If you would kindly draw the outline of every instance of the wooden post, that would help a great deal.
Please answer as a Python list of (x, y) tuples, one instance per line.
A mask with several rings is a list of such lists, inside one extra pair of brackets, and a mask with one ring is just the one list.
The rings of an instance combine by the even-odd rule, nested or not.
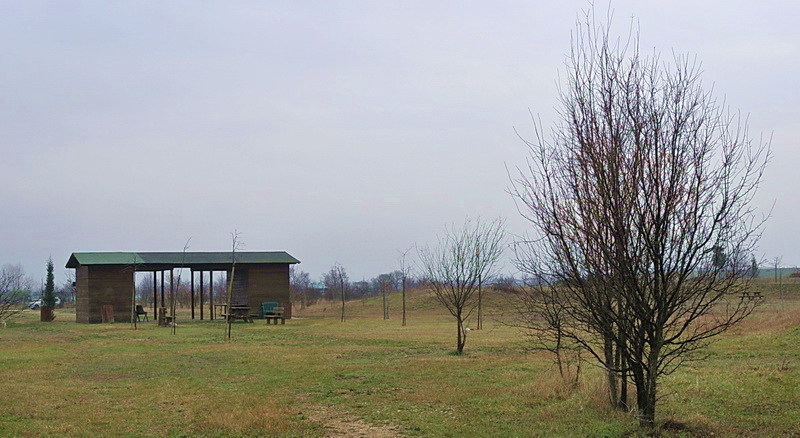
[(153, 311), (151, 315), (156, 319), (157, 319), (157, 308), (158, 310), (157, 301), (157, 272), (153, 270)]
[(176, 300), (174, 280), (174, 267), (170, 271), (170, 312), (173, 319), (173, 324), (175, 315), (174, 313), (175, 307), (175, 300)]
[(228, 284), (227, 290), (226, 305), (225, 309), (226, 313), (226, 335), (227, 339), (231, 339), (231, 328), (233, 319), (232, 304), (233, 288), (233, 284), (235, 273), (235, 269), (236, 265), (234, 261), (231, 268), (230, 274), (226, 280)]
[(199, 305), (200, 311), (200, 320), (204, 320), (204, 272), (202, 269), (200, 272), (200, 301)]
[(210, 319), (213, 320), (215, 319), (214, 310), (214, 303), (213, 298), (214, 294), (213, 287), (213, 270), (209, 270), (209, 301)]
[(194, 277), (194, 273), (193, 269), (190, 268), (191, 286), (190, 291), (191, 289), (191, 319), (194, 320), (195, 318), (195, 296)]
[(136, 269), (136, 256), (134, 256), (133, 261), (132, 284), (133, 288), (131, 300), (131, 311), (130, 315), (131, 321), (131, 325), (133, 329), (138, 329), (137, 323), (136, 318), (137, 320), (136, 309), (136, 278), (135, 276), (136, 272), (135, 267)]
[(165, 285), (164, 272), (162, 269), (161, 274), (161, 307), (164, 308), (166, 307), (165, 302)]

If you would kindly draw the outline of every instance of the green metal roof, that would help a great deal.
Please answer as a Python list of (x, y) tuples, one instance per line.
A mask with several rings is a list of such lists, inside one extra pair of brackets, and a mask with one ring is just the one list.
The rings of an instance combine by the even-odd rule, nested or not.
[[(95, 252), (79, 252), (71, 255), (66, 265), (67, 268), (75, 268), (81, 265), (130, 265), (134, 264), (155, 265), (170, 265), (176, 267), (184, 266), (189, 267), (196, 265), (231, 265), (231, 252)], [(237, 264), (295, 264), (301, 262), (284, 251), (273, 251), (271, 252), (239, 252), (235, 253)]]

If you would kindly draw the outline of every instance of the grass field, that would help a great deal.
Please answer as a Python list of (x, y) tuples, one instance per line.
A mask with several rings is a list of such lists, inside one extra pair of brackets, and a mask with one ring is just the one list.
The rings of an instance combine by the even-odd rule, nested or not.
[[(347, 322), (339, 323), (336, 303), (314, 305), (282, 326), (235, 323), (232, 342), (224, 341), (221, 321), (181, 322), (176, 336), (150, 322), (133, 332), (127, 324), (75, 324), (69, 309), (58, 310), (56, 323), (39, 323), (37, 312), (27, 311), (0, 330), (0, 436), (403, 436), (502, 437), (525, 436), (641, 436), (634, 415), (608, 411), (598, 369), (587, 368), (579, 387), (572, 391), (557, 378), (548, 355), (527, 352), (523, 334), (496, 321), (506, 304), (498, 295), (490, 302), (491, 314), (482, 331), (470, 331), (464, 356), (453, 355), (456, 328), (427, 292), (418, 291), (410, 298), (409, 327), (400, 327), (399, 296), (391, 296), (390, 321), (382, 320), (380, 298), (350, 302)], [(695, 362), (662, 381), (662, 399), (657, 413), (663, 436), (800, 436), (800, 284), (789, 282), (779, 292), (766, 283), (758, 285), (768, 297), (758, 311), (740, 327), (723, 336), (707, 350), (708, 360)]]

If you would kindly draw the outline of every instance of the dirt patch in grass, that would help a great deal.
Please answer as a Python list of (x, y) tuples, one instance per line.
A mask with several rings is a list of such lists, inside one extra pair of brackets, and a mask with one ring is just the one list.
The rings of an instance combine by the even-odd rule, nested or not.
[(670, 436), (674, 435), (696, 437), (711, 437), (715, 436), (715, 433), (702, 426), (684, 423), (673, 419), (668, 419), (655, 431), (654, 436), (658, 436), (666, 434)]
[(394, 425), (377, 425), (371, 424), (352, 415), (347, 414), (330, 407), (322, 406), (311, 408), (306, 414), (308, 419), (322, 426), (324, 436), (332, 438), (393, 438), (407, 436), (400, 432), (400, 428)]

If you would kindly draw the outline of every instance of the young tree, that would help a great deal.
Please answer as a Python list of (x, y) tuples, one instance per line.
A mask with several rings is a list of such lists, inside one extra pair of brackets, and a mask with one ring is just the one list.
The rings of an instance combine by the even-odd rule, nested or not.
[(376, 278), (372, 280), (374, 287), (374, 289), (381, 293), (382, 297), (383, 317), (384, 321), (389, 319), (389, 308), (387, 298), (387, 293), (393, 288), (394, 284), (394, 279), (392, 274), (379, 274)]
[(560, 86), (560, 122), (546, 139), (540, 122), (535, 122), (535, 140), (527, 143), (531, 155), (527, 163), (512, 179), (512, 191), (521, 213), (532, 224), (533, 237), (518, 248), (517, 259), (525, 272), (543, 281), (539, 287), (566, 316), (562, 333), (585, 350), (607, 370), (613, 400), (619, 379), (631, 378), (636, 387), (636, 399), (641, 425), (654, 427), (659, 378), (675, 370), (714, 337), (749, 315), (755, 302), (741, 300), (736, 296), (749, 285), (735, 266), (717, 255), (750, 253), (763, 227), (750, 205), (769, 157), (768, 144), (752, 143), (742, 118), (732, 115), (701, 87), (699, 65), (690, 58), (676, 55), (671, 64), (639, 55), (636, 34), (625, 45), (612, 38), (606, 26), (596, 24), (589, 13), (584, 23), (579, 23), (567, 64), (566, 84)]
[(775, 283), (779, 283), (779, 271), (780, 265), (782, 261), (782, 256), (776, 256), (773, 260), (774, 271), (774, 275)]
[(338, 263), (331, 268), (329, 272), (324, 275), (324, 283), (334, 298), (337, 294), (341, 299), (341, 322), (345, 322), (346, 291), (349, 284), (349, 279), (345, 269)]
[(399, 262), (400, 266), (400, 280), (402, 296), (402, 323), (401, 325), (405, 327), (407, 324), (406, 293), (407, 281), (412, 272), (411, 267), (407, 262), (407, 256), (413, 247), (400, 252)]
[[(188, 250), (191, 237), (189, 237), (186, 242), (183, 248), (181, 260), (181, 263), (178, 274), (177, 283), (174, 288), (171, 286), (171, 308), (172, 322), (171, 331), (174, 336), (176, 334), (177, 326), (177, 315), (178, 293), (182, 285), (182, 274), (185, 263), (187, 250)], [(175, 273), (173, 268), (170, 273), (170, 279), (172, 282), (172, 277)], [(230, 328), (228, 326), (228, 332), (230, 332)]]
[(225, 328), (225, 333), (226, 339), (231, 340), (231, 332), (233, 319), (231, 309), (232, 305), (233, 287), (235, 275), (236, 261), (237, 263), (236, 253), (243, 244), (240, 239), (241, 233), (236, 230), (231, 235), (231, 274), (228, 280), (226, 301), (227, 307), (226, 306), (227, 312)]
[(467, 333), (465, 322), (472, 314), (477, 304), (476, 295), (481, 279), (487, 276), (493, 269), (502, 251), (504, 235), (504, 222), (500, 218), (486, 223), (480, 219), (472, 220), (467, 219), (461, 229), (446, 228), (444, 236), (440, 237), (437, 247), (432, 248), (426, 247), (418, 249), (419, 258), (425, 275), (437, 299), (455, 319), (457, 324), (457, 354), (463, 353)]

